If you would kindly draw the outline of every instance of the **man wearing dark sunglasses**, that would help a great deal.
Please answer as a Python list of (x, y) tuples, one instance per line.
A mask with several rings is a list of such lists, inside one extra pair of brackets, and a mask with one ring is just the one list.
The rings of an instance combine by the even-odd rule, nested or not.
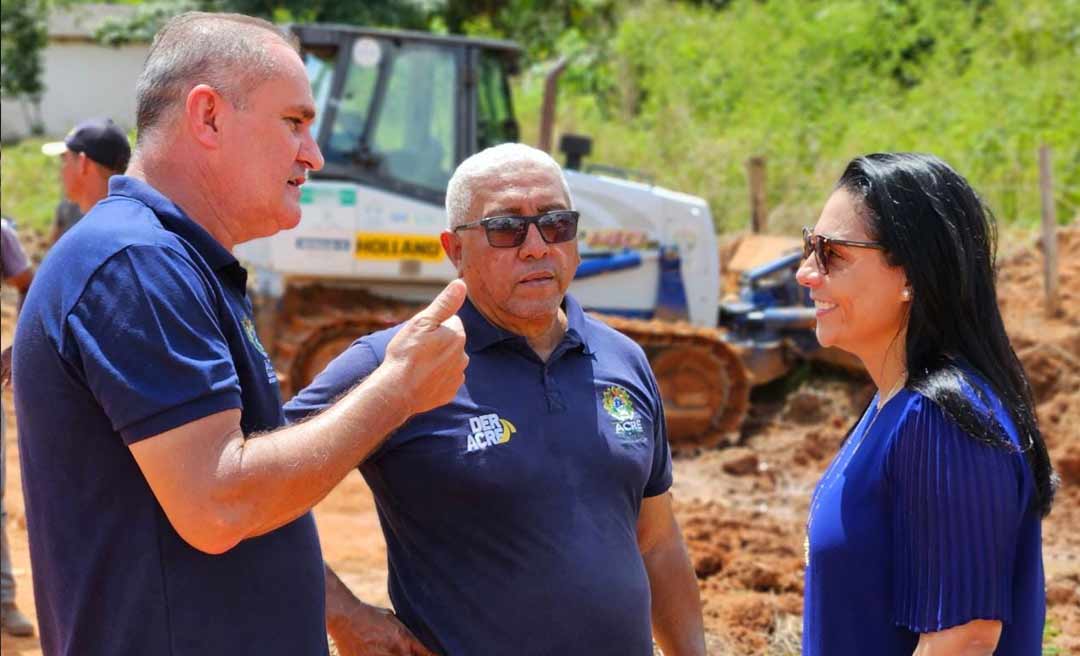
[[(579, 262), (576, 213), (561, 169), (547, 154), (522, 144), (503, 144), (474, 155), (460, 165), (449, 184), (446, 201), (448, 224), (441, 243), (470, 291), (458, 314), (466, 330), (469, 361), (464, 384), (451, 403), (413, 417), (359, 467), (375, 496), (387, 545), (392, 612), (363, 604), (327, 569), (327, 625), (343, 656), (385, 648), (385, 653), (506, 654), (576, 653), (650, 656), (654, 637), (666, 654), (704, 654), (702, 618), (696, 580), (670, 504), (671, 465), (659, 392), (645, 356), (634, 342), (585, 314), (567, 290)], [(295, 422), (321, 409), (378, 365), (395, 328), (359, 340), (286, 406), (286, 417)]]

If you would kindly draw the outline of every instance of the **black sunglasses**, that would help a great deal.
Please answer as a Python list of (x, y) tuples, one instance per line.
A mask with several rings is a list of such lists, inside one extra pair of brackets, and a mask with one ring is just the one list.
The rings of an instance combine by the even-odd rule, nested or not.
[(521, 246), (524, 242), (531, 224), (535, 224), (543, 240), (549, 244), (566, 242), (576, 238), (579, 212), (572, 210), (557, 210), (534, 216), (498, 216), (456, 226), (452, 229), (455, 232), (480, 226), (484, 228), (489, 245), (496, 248), (509, 248)]
[(880, 242), (874, 241), (865, 241), (838, 239), (821, 235), (814, 235), (810, 227), (804, 227), (802, 231), (803, 237), (803, 256), (804, 260), (814, 253), (823, 274), (828, 274), (828, 265), (829, 259), (833, 252), (832, 245), (840, 245), (861, 248), (868, 248), (880, 250), (884, 250), (884, 246)]

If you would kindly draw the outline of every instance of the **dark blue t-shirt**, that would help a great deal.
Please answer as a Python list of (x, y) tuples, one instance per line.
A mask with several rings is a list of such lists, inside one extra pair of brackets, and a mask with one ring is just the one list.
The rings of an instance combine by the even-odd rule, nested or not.
[[(650, 587), (635, 535), (642, 498), (662, 494), (671, 484), (671, 466), (660, 397), (645, 355), (634, 342), (584, 313), (574, 299), (566, 297), (568, 332), (545, 364), (522, 338), (492, 325), (467, 301), (459, 313), (466, 330), (469, 360), (465, 383), (450, 404), (411, 418), (359, 468), (373, 491), (388, 550), (390, 595), (399, 618), (431, 649), (452, 655), (529, 654), (651, 655)], [(397, 328), (363, 337), (329, 365), (317, 379), (286, 406), (287, 419), (294, 422), (324, 407), (378, 367)]]
[[(1041, 524), (1031, 471), (1022, 453), (988, 445), (968, 435), (933, 402), (913, 391), (903, 390), (877, 412), (875, 398), (819, 483), (811, 504), (809, 528), (809, 565), (806, 571), (803, 653), (812, 656), (911, 655), (921, 633), (934, 632), (979, 619), (1001, 620), (1004, 626), (995, 655), (1004, 656), (1039, 654), (1046, 608), (1041, 550)], [(985, 383), (973, 376), (1014, 444), (1019, 444), (1013, 422)], [(970, 396), (985, 413), (987, 405), (967, 386)]]
[(109, 195), (57, 243), (39, 269), (19, 319), (14, 355), (15, 399), (35, 595), (43, 649), (49, 655), (94, 655), (325, 654), (324, 582), (318, 536), (310, 513), (264, 536), (244, 541), (223, 555), (211, 556), (190, 547), (172, 528), (131, 454), (128, 445), (221, 411), (240, 408), (244, 435), (275, 429), (284, 423), (276, 377), (254, 331), (245, 286), (246, 273), (229, 252), (171, 202), (142, 181), (112, 177)]

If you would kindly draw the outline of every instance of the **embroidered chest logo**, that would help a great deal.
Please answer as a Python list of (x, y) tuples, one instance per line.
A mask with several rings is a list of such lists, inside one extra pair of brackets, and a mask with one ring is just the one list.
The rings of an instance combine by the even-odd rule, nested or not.
[(258, 338), (253, 322), (248, 317), (243, 317), (241, 320), (242, 327), (249, 342), (263, 357), (268, 381), (272, 383), (277, 381), (276, 373), (268, 355)]
[(496, 413), (492, 413), (469, 418), (469, 433), (467, 441), (467, 453), (484, 450), (489, 447), (507, 443), (516, 432), (516, 428), (509, 420), (503, 419)]
[(258, 338), (253, 322), (248, 317), (243, 317), (241, 320), (242, 327), (248, 340), (256, 349), (259, 353), (265, 357), (269, 357), (267, 353)]
[(641, 420), (634, 408), (632, 400), (628, 392), (620, 386), (610, 386), (604, 390), (602, 398), (602, 405), (604, 409), (613, 420), (613, 425), (617, 436), (627, 442), (637, 442), (645, 439), (645, 431)]

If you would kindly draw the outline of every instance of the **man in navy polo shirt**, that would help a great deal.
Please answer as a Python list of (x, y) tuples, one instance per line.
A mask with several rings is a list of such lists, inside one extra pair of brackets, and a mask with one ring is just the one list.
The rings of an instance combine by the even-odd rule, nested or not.
[[(666, 654), (704, 654), (703, 624), (696, 580), (671, 507), (671, 464), (659, 392), (645, 356), (637, 344), (586, 314), (566, 292), (579, 262), (576, 239), (577, 218), (560, 168), (547, 154), (521, 144), (506, 144), (483, 151), (462, 163), (448, 185), (448, 228), (441, 243), (469, 287), (468, 300), (458, 313), (466, 329), (469, 360), (464, 385), (449, 404), (413, 417), (359, 467), (373, 492), (388, 549), (390, 595), (397, 615), (362, 603), (327, 569), (327, 624), (343, 655), (378, 646), (390, 653), (651, 655), (653, 635)], [(321, 409), (383, 363), (398, 327), (359, 339), (286, 407), (287, 419), (298, 421)]]
[(189, 13), (169, 21), (155, 38), (137, 88), (138, 145), (127, 175), (111, 178), (110, 192), (46, 257), (18, 322), (14, 369), (21, 458), (36, 601), (43, 649), (47, 655), (326, 655), (323, 569), (318, 539), (309, 509), (406, 418), (453, 399), (467, 360), (460, 320), (451, 317), (464, 299), (464, 285), (457, 281), (398, 333), (379, 369), (323, 414), (300, 426), (284, 428), (275, 373), (256, 336), (245, 291), (246, 273), (230, 252), (232, 245), (294, 226), (299, 219), (299, 186), (324, 162), (310, 132), (315, 110), (304, 67), (293, 45), (272, 24), (242, 16)]

